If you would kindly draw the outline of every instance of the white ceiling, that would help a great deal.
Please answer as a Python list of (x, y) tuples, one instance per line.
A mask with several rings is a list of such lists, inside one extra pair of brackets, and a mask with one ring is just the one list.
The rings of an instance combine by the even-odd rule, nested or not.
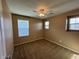
[(53, 10), (51, 12), (55, 13), (53, 14), (51, 14), (44, 17), (45, 18), (56, 15), (66, 12), (72, 10), (79, 8), (79, 0), (7, 0), (8, 5), (11, 12), (14, 13), (18, 14), (23, 15), (34, 17), (41, 18), (37, 15), (38, 14), (32, 11), (36, 10), (40, 8), (44, 8), (49, 10)]

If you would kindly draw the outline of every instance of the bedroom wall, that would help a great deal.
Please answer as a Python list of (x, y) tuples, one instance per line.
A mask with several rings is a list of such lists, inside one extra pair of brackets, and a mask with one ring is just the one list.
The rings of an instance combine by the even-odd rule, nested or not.
[[(37, 40), (41, 39), (45, 39), (43, 37), (43, 27), (42, 20), (30, 17), (22, 16), (23, 15), (12, 14), (13, 24), (13, 30), (14, 38), (14, 42), (15, 46), (18, 45), (26, 43)], [(29, 21), (29, 26), (30, 26), (29, 31), (29, 33), (30, 31), (29, 36), (25, 37), (19, 37), (18, 34), (18, 28), (17, 24), (18, 16), (20, 16), (24, 19), (28, 19)]]
[(79, 9), (74, 10), (63, 14), (62, 14), (52, 17), (48, 18), (47, 21), (48, 19), (50, 23), (49, 27), (50, 25), (50, 29), (48, 30), (46, 30), (44, 31), (45, 35), (45, 39), (50, 40), (48, 41), (53, 42), (59, 45), (69, 49), (78, 53), (79, 53), (79, 32), (72, 32), (66, 31), (66, 28), (65, 30), (67, 16), (69, 16), (79, 14)]

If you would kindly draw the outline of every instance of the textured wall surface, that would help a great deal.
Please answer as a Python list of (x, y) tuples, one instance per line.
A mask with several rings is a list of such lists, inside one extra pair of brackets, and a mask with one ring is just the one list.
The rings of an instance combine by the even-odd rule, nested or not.
[(66, 28), (65, 30), (67, 16), (69, 16), (79, 14), (79, 9), (75, 10), (74, 10), (63, 14), (52, 17), (48, 18), (48, 19), (50, 23), (50, 28), (51, 29), (47, 30), (44, 31), (45, 35), (45, 39), (50, 40), (48, 41), (54, 42), (60, 45), (72, 50), (76, 52), (79, 52), (79, 32), (70, 32), (66, 31)]
[[(13, 14), (12, 13), (13, 23), (13, 30), (14, 34), (13, 32), (14, 36), (14, 44), (17, 45), (18, 45), (29, 42), (41, 39), (43, 39), (43, 27), (42, 20), (34, 18), (24, 16)], [(18, 16), (20, 16), (24, 19), (29, 20), (29, 26), (30, 26), (29, 31), (29, 33), (30, 31), (29, 36), (25, 37), (19, 37), (18, 34), (18, 25), (17, 27)]]

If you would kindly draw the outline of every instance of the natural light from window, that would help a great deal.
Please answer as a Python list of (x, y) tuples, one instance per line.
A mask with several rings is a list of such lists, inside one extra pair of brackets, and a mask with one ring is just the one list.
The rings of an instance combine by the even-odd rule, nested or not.
[(19, 37), (29, 36), (29, 21), (27, 20), (23, 20), (19, 19), (18, 22), (18, 33)]
[(73, 17), (75, 18), (70, 18), (69, 23), (69, 30), (79, 30), (79, 17)]
[(45, 29), (49, 29), (49, 21), (46, 21), (45, 24)]

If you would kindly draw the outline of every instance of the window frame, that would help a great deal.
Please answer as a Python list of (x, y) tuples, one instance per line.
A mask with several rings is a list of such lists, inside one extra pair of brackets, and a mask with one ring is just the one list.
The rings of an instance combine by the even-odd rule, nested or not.
[(78, 15), (67, 16), (67, 20), (66, 27), (67, 25), (66, 29), (67, 31), (74, 32), (79, 32), (79, 30), (73, 30), (69, 29), (70, 25), (69, 22), (70, 24), (70, 18), (79, 17), (79, 13)]
[(19, 35), (19, 29), (17, 26), (18, 29), (18, 37), (28, 37), (30, 34), (30, 24), (29, 20), (20, 18), (19, 17), (17, 21), (17, 25), (18, 27), (18, 20), (25, 20), (29, 22), (29, 27), (28, 31), (29, 29), (29, 34), (28, 35), (20, 36)]

